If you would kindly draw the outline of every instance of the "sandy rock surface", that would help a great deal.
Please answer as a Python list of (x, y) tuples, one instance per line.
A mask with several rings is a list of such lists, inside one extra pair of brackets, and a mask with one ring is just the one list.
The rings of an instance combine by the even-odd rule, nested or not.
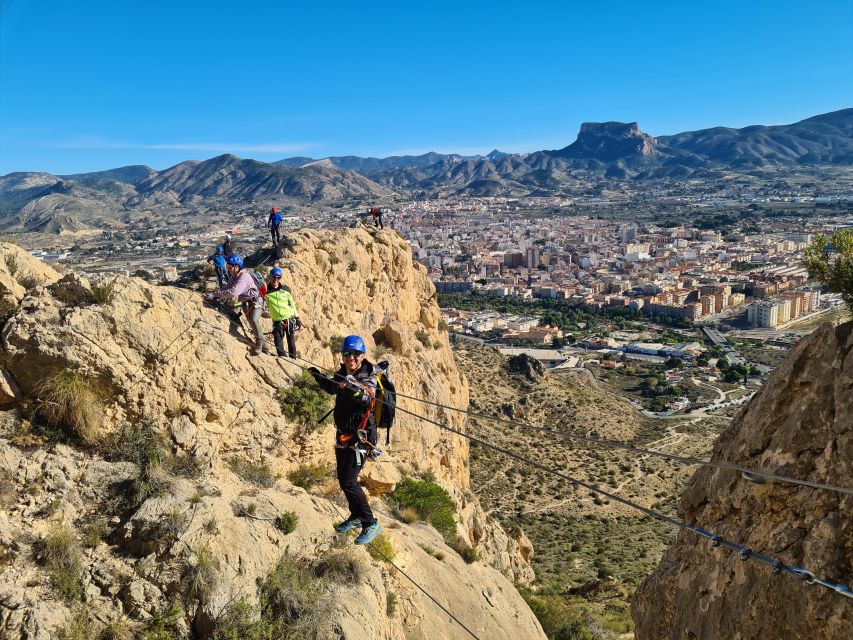
[[(334, 464), (332, 422), (311, 433), (283, 417), (277, 394), (303, 372), (287, 359), (251, 354), (244, 328), (203, 303), (200, 294), (182, 288), (154, 286), (136, 278), (116, 277), (111, 301), (98, 304), (89, 281), (72, 273), (61, 276), (12, 245), (0, 244), (0, 254), (13, 254), (43, 281), (26, 291), (0, 266), (0, 292), (16, 305), (2, 332), (0, 411), (0, 542), (5, 570), (0, 575), (0, 628), (11, 637), (52, 638), (75, 607), (55, 597), (42, 563), (33, 560), (46, 534), (62, 524), (83, 541), (88, 524), (105, 517), (108, 532), (102, 542), (82, 548), (83, 598), (98, 621), (124, 617), (136, 625), (159, 615), (186, 589), (186, 576), (204, 548), (216, 559), (216, 577), (207, 594), (188, 611), (184, 623), (202, 638), (215, 618), (237, 597), (255, 597), (257, 579), (266, 576), (284, 552), (313, 559), (339, 544), (329, 525), (341, 517), (332, 500), (340, 500), (335, 484), (310, 494), (288, 482), (287, 474), (301, 464)], [(291, 236), (280, 261), (305, 326), (296, 339), (303, 366), (336, 367), (337, 359), (327, 344), (335, 337), (355, 333), (365, 336), (369, 358), (388, 360), (398, 391), (454, 406), (467, 406), (468, 384), (454, 363), (426, 271), (412, 262), (408, 245), (392, 231), (349, 230), (342, 232), (301, 231)], [(480, 551), (481, 560), (468, 566), (427, 524), (399, 525), (387, 530), (401, 567), (483, 638), (543, 638), (539, 624), (511, 583), (532, 579), (527, 541), (511, 539), (483, 510), (468, 490), (468, 442), (408, 416), (399, 415), (384, 458), (364, 471), (364, 482), (383, 523), (394, 522), (379, 496), (389, 492), (405, 473), (432, 473), (456, 500), (458, 532)], [(460, 632), (441, 611), (399, 573), (357, 549), (366, 566), (362, 580), (336, 599), (335, 619), (347, 638), (459, 638)], [(54, 372), (74, 369), (87, 378), (107, 401), (91, 448), (55, 443), (36, 434), (27, 420), (43, 380)], [(190, 478), (177, 473), (168, 480), (168, 489), (130, 509), (116, 497), (140, 474), (136, 465), (115, 459), (108, 444), (117, 432), (151, 424), (175, 459), (190, 461), (197, 474)], [(279, 476), (273, 487), (259, 488), (234, 475), (227, 461), (237, 458), (267, 465)], [(461, 416), (401, 399), (400, 406), (463, 429)], [(297, 530), (286, 535), (274, 526), (274, 518), (287, 510), (298, 514)], [(386, 614), (388, 592), (397, 596), (397, 615)]]
[[(853, 607), (850, 600), (817, 585), (810, 586), (784, 575), (774, 576), (770, 568), (755, 561), (742, 562), (734, 552), (712, 546), (694, 534), (682, 532), (663, 558), (657, 570), (642, 583), (636, 594), (632, 610), (639, 640), (737, 638), (843, 639), (853, 636)], [(713, 458), (808, 480), (848, 487), (853, 486), (853, 322), (837, 326), (825, 325), (801, 341), (715, 445)], [(756, 484), (744, 481), (736, 472), (704, 468), (698, 471), (682, 496), (678, 517), (792, 565), (805, 567), (831, 582), (853, 585), (853, 496), (781, 483)]]

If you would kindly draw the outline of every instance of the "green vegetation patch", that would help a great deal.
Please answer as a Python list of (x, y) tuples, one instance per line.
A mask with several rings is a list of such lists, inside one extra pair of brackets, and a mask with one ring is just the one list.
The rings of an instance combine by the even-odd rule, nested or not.
[(233, 457), (228, 462), (228, 467), (243, 480), (250, 483), (263, 488), (271, 488), (275, 484), (277, 477), (269, 466), (262, 462), (255, 462), (243, 458)]
[(454, 515), (456, 508), (455, 503), (447, 491), (434, 482), (417, 480), (410, 478), (404, 478), (397, 486), (389, 498), (398, 511), (402, 511), (407, 507), (415, 510), (422, 519), (428, 522), (448, 540), (455, 540), (457, 531)]
[(60, 597), (69, 602), (81, 600), (83, 592), (82, 552), (73, 531), (66, 526), (55, 525), (39, 543), (37, 549), (37, 555), (49, 576), (52, 587)]
[(303, 372), (290, 387), (281, 387), (278, 391), (278, 396), (282, 412), (287, 419), (300, 424), (309, 431), (318, 428), (320, 419), (328, 412), (331, 406), (331, 397), (320, 389), (311, 375), (307, 372)]
[(293, 484), (306, 490), (307, 491), (316, 485), (325, 483), (330, 478), (331, 468), (325, 465), (309, 465), (301, 464), (296, 471), (290, 472), (287, 476), (288, 480)]

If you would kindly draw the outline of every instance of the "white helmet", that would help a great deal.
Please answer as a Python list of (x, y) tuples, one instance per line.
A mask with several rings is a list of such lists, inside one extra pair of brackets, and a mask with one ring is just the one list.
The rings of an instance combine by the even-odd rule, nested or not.
[(231, 234), (229, 233), (227, 234), (226, 235), (226, 239), (229, 240), (231, 239)]

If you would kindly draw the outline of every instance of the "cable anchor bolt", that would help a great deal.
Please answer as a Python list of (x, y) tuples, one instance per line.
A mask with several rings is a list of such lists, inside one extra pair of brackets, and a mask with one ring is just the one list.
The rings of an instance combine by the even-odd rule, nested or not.
[(739, 550), (739, 556), (741, 560), (745, 562), (749, 560), (753, 552), (750, 548), (744, 547)]
[(752, 483), (757, 484), (766, 484), (766, 479), (753, 473), (744, 470), (741, 474), (742, 478)]
[(807, 584), (813, 584), (816, 578), (814, 574), (809, 570), (797, 567), (792, 567), (791, 569), (793, 573)]

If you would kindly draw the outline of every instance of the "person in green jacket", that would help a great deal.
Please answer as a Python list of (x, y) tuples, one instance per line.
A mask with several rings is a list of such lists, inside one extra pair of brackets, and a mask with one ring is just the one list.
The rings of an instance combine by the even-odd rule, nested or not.
[[(265, 301), (273, 322), (273, 336), (278, 356), (283, 357), (288, 354), (290, 358), (297, 358), (295, 338), (295, 333), (301, 326), (296, 306), (290, 289), (282, 283), (282, 271), (278, 266), (270, 270)], [(285, 335), (287, 340), (288, 352), (285, 353), (283, 342)]]

